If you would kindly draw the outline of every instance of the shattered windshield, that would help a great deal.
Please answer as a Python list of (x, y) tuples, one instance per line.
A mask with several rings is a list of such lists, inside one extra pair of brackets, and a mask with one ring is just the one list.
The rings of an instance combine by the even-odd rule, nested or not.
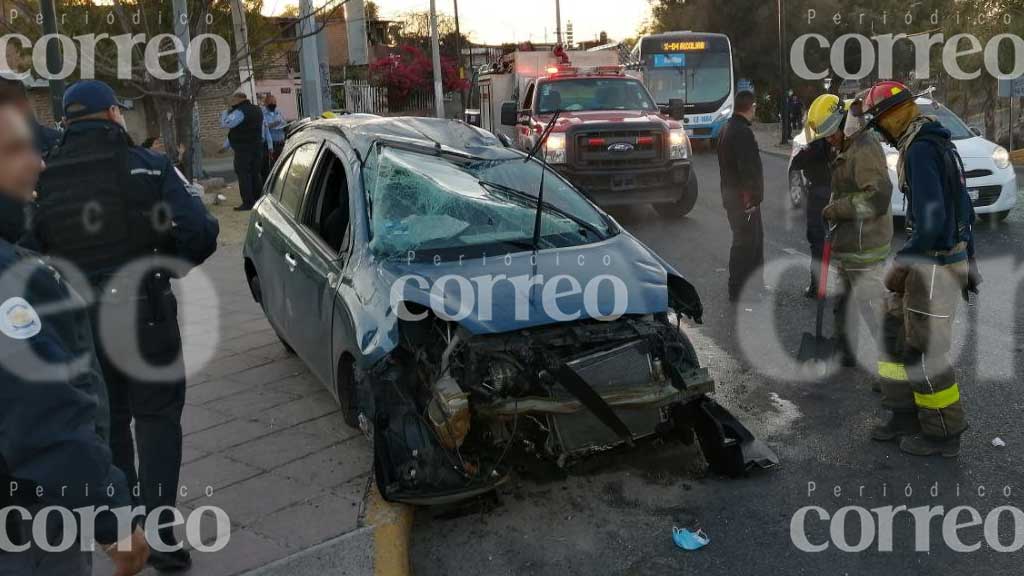
[[(514, 251), (531, 249), (542, 165), (539, 161), (524, 163), (522, 157), (494, 160), (466, 159), (451, 155), (435, 155), (381, 146), (368, 160), (365, 168), (371, 235), (370, 249), (376, 254), (385, 257), (452, 249), (493, 247)], [(608, 220), (577, 192), (549, 170), (545, 176), (540, 249), (595, 243), (611, 234)]]

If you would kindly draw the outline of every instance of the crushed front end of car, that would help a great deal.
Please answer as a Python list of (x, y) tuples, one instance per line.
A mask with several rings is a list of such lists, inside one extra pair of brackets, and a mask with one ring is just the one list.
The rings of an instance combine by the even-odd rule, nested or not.
[(530, 458), (565, 466), (582, 457), (656, 435), (689, 443), (697, 437), (713, 471), (738, 475), (750, 465), (771, 466), (778, 459), (725, 410), (705, 395), (714, 391), (714, 383), (707, 370), (701, 367), (693, 346), (672, 315), (664, 313), (622, 317), (612, 321), (589, 320), (536, 327), (505, 333), (476, 335), (427, 313), (425, 320), (400, 324), (401, 345), (369, 374), (374, 407), (373, 434), (376, 479), (381, 493), (390, 500), (421, 504), (446, 503), (490, 491), (506, 479), (515, 461)]

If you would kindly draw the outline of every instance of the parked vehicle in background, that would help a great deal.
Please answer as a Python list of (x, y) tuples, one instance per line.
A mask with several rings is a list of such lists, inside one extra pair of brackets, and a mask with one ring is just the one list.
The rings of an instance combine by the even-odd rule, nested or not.
[[(933, 116), (951, 133), (952, 140), (963, 160), (966, 173), (968, 190), (976, 213), (984, 218), (1002, 220), (1006, 218), (1017, 203), (1017, 179), (1008, 151), (1001, 146), (982, 137), (980, 130), (971, 128), (953, 112), (938, 102), (929, 98), (921, 97), (915, 101), (923, 114)], [(896, 149), (882, 142), (893, 184), (892, 212), (895, 217), (906, 217), (906, 198), (898, 186), (897, 168), (899, 155)], [(789, 170), (790, 198), (800, 198), (806, 193), (806, 184), (799, 171)], [(793, 139), (791, 158), (807, 143), (802, 132)]]
[[(534, 65), (504, 68), (481, 76), (481, 93), (489, 96), (481, 102), (493, 102), (499, 97), (498, 86), (506, 86), (506, 91), (499, 115), (501, 128), (494, 131), (506, 136), (514, 147), (523, 151), (532, 149), (556, 111), (559, 116), (541, 151), (545, 161), (602, 208), (624, 205), (651, 204), (660, 214), (671, 217), (683, 217), (693, 209), (698, 195), (697, 179), (691, 163), (690, 143), (681, 123), (673, 118), (668, 107), (659, 107), (640, 81), (625, 74), (623, 67), (616, 64), (583, 68), (567, 61), (576, 53), (569, 53), (557, 63), (534, 76)], [(490, 127), (487, 110), (482, 110), (483, 126)], [(584, 52), (583, 55), (604, 54), (618, 59), (613, 52)], [(681, 101), (676, 100), (675, 116), (682, 117)], [(518, 52), (513, 63), (524, 61)]]
[(495, 136), (461, 122), (424, 118), (384, 118), (350, 114), (337, 119), (309, 121), (295, 128), (253, 213), (243, 250), (244, 268), (252, 294), (279, 335), (339, 401), (346, 422), (373, 436), (375, 480), (386, 499), (424, 504), (449, 502), (491, 490), (523, 463), (565, 466), (590, 454), (656, 436), (690, 442), (697, 438), (708, 461), (717, 472), (739, 474), (749, 465), (776, 464), (775, 455), (707, 395), (715, 386), (681, 325), (682, 315), (700, 323), (703, 307), (694, 286), (542, 162), (502, 145)]
[(666, 106), (674, 99), (682, 99), (685, 113), (683, 121), (688, 137), (694, 140), (708, 140), (715, 146), (721, 129), (733, 113), (735, 92), (731, 42), (727, 36), (720, 34), (684, 31), (645, 35), (637, 41), (632, 54), (633, 63), (639, 66), (643, 81), (658, 104)]

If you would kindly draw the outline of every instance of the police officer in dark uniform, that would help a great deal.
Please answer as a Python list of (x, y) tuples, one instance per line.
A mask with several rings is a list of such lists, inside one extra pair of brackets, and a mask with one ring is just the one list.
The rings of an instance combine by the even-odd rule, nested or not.
[[(0, 509), (8, 510), (2, 528), (6, 538), (0, 553), (0, 574), (15, 576), (86, 576), (91, 574), (91, 554), (81, 549), (92, 544), (78, 541), (65, 551), (45, 551), (33, 533), (33, 515), (43, 507), (57, 506), (67, 510), (105, 506), (122, 514), (132, 501), (123, 473), (114, 466), (105, 436), (108, 432), (105, 388), (94, 349), (89, 318), (83, 301), (55, 270), (46, 265), (37, 254), (16, 245), (26, 234), (26, 213), (42, 164), (30, 127), (19, 110), (9, 104), (0, 106), (0, 383)], [(131, 550), (108, 549), (119, 576), (135, 574), (145, 566), (148, 547), (140, 528), (119, 535), (116, 515), (106, 511), (96, 516), (95, 538), (104, 548), (120, 541), (131, 542)], [(51, 520), (46, 529), (48, 544), (59, 545), (66, 525)]]
[[(38, 206), (33, 232), (39, 247), (46, 254), (70, 264), (84, 275), (79, 292), (94, 294), (92, 323), (111, 404), (111, 448), (115, 464), (125, 472), (129, 485), (140, 484), (142, 503), (148, 511), (176, 503), (182, 447), (181, 416), (185, 399), (186, 386), (176, 301), (170, 285), (170, 277), (180, 277), (214, 253), (220, 227), (166, 156), (134, 145), (126, 130), (114, 90), (100, 81), (80, 81), (69, 88), (63, 100), (68, 127), (61, 143), (52, 153), (40, 182)], [(149, 562), (161, 571), (185, 570), (192, 562), (186, 549), (171, 553), (154, 551)], [(160, 535), (165, 545), (175, 546), (174, 535), (168, 529)], [(137, 473), (131, 424), (134, 420), (139, 466)]]
[(229, 129), (228, 140), (234, 154), (234, 167), (238, 181), (242, 204), (235, 209), (242, 211), (251, 209), (262, 192), (263, 186), (263, 162), (268, 143), (264, 141), (265, 126), (262, 109), (250, 101), (246, 94), (239, 92), (231, 96), (231, 108), (223, 112), (221, 118), (221, 126)]

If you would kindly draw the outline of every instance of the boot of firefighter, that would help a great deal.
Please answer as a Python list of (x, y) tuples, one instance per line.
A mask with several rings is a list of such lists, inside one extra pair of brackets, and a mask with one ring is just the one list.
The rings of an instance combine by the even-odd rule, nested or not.
[(910, 411), (892, 411), (889, 418), (884, 424), (872, 428), (871, 438), (876, 441), (882, 442), (897, 441), (902, 437), (915, 435), (920, 433), (921, 427), (916, 412)]
[(907, 454), (918, 456), (940, 456), (948, 458), (956, 457), (960, 451), (960, 436), (958, 435), (946, 438), (941, 438), (929, 436), (922, 433), (918, 433), (913, 435), (901, 437), (899, 447), (901, 451)]

